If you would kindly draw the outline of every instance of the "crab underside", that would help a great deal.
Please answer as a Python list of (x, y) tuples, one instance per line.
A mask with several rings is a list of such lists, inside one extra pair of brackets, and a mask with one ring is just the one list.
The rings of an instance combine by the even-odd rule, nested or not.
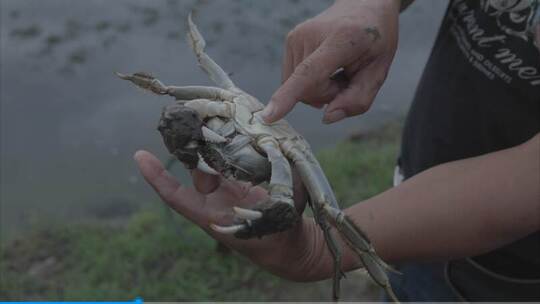
[(392, 269), (378, 257), (368, 238), (353, 221), (348, 218), (339, 207), (330, 184), (306, 141), (284, 120), (268, 125), (258, 116), (264, 106), (257, 99), (238, 88), (220, 66), (204, 52), (205, 42), (189, 15), (188, 39), (201, 67), (218, 87), (188, 86), (167, 86), (146, 72), (129, 75), (117, 73), (120, 78), (130, 81), (139, 87), (160, 95), (170, 95), (176, 99), (176, 103), (164, 107), (158, 127), (168, 151), (190, 169), (196, 168), (209, 174), (220, 175), (230, 179), (248, 181), (255, 185), (268, 181), (269, 200), (260, 203), (253, 209), (234, 207), (235, 220), (228, 226), (212, 225), (212, 229), (243, 239), (259, 237), (289, 229), (299, 221), (301, 215), (295, 209), (292, 197), (292, 166), (297, 171), (309, 194), (309, 203), (317, 223), (323, 231), (328, 248), (334, 259), (334, 275), (333, 296), (336, 300), (339, 295), (339, 283), (343, 275), (341, 268), (341, 251), (336, 232), (355, 253), (374, 281), (388, 292), (391, 297), (397, 301), (392, 291), (386, 272)]

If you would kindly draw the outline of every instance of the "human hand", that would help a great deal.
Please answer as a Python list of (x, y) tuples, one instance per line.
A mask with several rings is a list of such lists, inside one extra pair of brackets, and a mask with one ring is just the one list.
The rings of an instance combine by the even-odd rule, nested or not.
[[(367, 111), (385, 79), (397, 47), (398, 27), (398, 18), (400, 6), (400, 0), (338, 0), (332, 6), (317, 16), (300, 24), (288, 34), (282, 72), (282, 85), (274, 94), (262, 114), (267, 123), (271, 123), (284, 117), (299, 100), (314, 107), (320, 108), (327, 104), (323, 119), (323, 123), (334, 123), (346, 117), (362, 114)], [(339, 68), (343, 68), (346, 81), (331, 80), (330, 76)]]
[[(196, 188), (204, 193), (192, 188), (182, 186), (174, 177), (167, 172), (159, 160), (149, 152), (139, 150), (134, 157), (144, 178), (154, 189), (164, 202), (177, 212), (199, 226), (215, 239), (246, 256), (257, 264), (278, 275), (292, 279), (304, 279), (306, 263), (311, 262), (313, 234), (315, 228), (312, 221), (301, 221), (291, 229), (283, 232), (265, 236), (260, 239), (241, 240), (229, 235), (216, 232), (210, 228), (210, 224), (216, 224), (222, 226), (231, 225), (234, 215), (231, 209), (235, 206), (243, 208), (253, 208), (255, 204), (268, 198), (267, 191), (261, 187), (251, 187), (244, 183), (237, 182), (221, 179), (218, 183), (209, 177), (214, 177), (197, 170), (193, 170), (193, 177)], [(299, 215), (304, 211), (306, 199), (306, 193), (297, 178), (295, 182), (294, 198)]]

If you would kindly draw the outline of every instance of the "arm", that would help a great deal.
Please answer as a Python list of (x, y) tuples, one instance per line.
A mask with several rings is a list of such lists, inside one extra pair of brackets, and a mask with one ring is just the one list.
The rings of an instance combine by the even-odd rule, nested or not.
[[(458, 258), (482, 254), (524, 237), (540, 229), (540, 133), (520, 146), (472, 158), (443, 164), (425, 171), (411, 178), (400, 185), (366, 201), (355, 205), (345, 212), (367, 233), (381, 257), (390, 262), (417, 260), (429, 260)], [(332, 269), (332, 261), (328, 252), (322, 248), (324, 244), (321, 233), (315, 232), (312, 242), (316, 245), (306, 269), (313, 269), (305, 280), (314, 280), (330, 277)], [(350, 251), (346, 251), (343, 258), (344, 270), (351, 270), (358, 265), (355, 255)]]

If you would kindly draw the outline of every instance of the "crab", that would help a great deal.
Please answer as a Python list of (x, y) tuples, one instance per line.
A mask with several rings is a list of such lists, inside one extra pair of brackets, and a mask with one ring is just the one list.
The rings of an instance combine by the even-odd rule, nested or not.
[(212, 229), (220, 233), (231, 234), (240, 239), (258, 238), (289, 229), (299, 222), (300, 217), (293, 203), (293, 183), (292, 170), (296, 170), (309, 194), (309, 205), (313, 212), (315, 221), (322, 230), (328, 248), (334, 260), (333, 285), (333, 298), (338, 300), (340, 281), (344, 275), (341, 269), (341, 249), (333, 226), (345, 242), (358, 256), (371, 278), (395, 300), (386, 271), (392, 269), (376, 253), (366, 234), (340, 209), (331, 186), (306, 140), (283, 119), (271, 124), (265, 123), (260, 114), (264, 106), (259, 100), (237, 87), (226, 72), (205, 53), (205, 41), (189, 14), (187, 39), (197, 58), (199, 65), (217, 86), (168, 86), (149, 74), (142, 72), (131, 74), (115, 73), (122, 79), (127, 80), (139, 87), (159, 95), (168, 95), (175, 98), (176, 102), (163, 108), (158, 127), (168, 151), (184, 164), (189, 169), (197, 169), (209, 174), (218, 175), (231, 179), (249, 182), (255, 185), (268, 182), (269, 199), (251, 210), (234, 206), (235, 224), (228, 226), (211, 225)]

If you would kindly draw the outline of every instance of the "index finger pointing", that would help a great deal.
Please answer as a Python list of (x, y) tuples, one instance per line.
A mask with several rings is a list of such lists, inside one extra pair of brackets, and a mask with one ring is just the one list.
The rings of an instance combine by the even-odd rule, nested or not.
[(324, 90), (330, 88), (330, 75), (342, 66), (347, 65), (347, 58), (338, 52), (331, 51), (333, 49), (322, 45), (297, 66), (292, 74), (274, 94), (266, 107), (261, 114), (264, 119), (267, 123), (271, 123), (283, 118), (286, 114), (290, 112), (297, 102), (304, 99), (309, 96), (317, 95), (324, 95)]

